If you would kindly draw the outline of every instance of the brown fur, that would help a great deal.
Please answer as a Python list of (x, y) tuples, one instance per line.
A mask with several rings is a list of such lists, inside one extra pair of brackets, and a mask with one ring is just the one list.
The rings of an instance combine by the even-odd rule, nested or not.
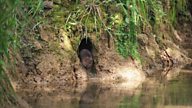
[(88, 69), (92, 68), (93, 64), (93, 58), (91, 52), (87, 49), (83, 49), (80, 51), (79, 58), (80, 56), (80, 60), (83, 66), (87, 69)]

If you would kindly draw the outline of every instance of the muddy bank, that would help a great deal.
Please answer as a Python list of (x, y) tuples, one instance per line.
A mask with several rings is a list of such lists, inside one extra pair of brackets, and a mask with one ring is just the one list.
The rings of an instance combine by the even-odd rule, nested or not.
[[(169, 71), (169, 76), (174, 73), (174, 76), (168, 77), (163, 77), (156, 76), (156, 78), (149, 78), (140, 86), (134, 89), (130, 89), (129, 86), (123, 86), (116, 84), (109, 84), (96, 82), (92, 81), (85, 84), (87, 85), (80, 88), (78, 87), (66, 87), (62, 88), (62, 86), (56, 88), (35, 86), (31, 85), (30, 87), (24, 87), (17, 91), (17, 94), (23, 98), (29, 105), (33, 107), (50, 108), (54, 107), (57, 108), (67, 107), (70, 108), (80, 108), (89, 107), (98, 108), (103, 107), (107, 108), (126, 107), (134, 107), (134, 106), (147, 108), (150, 107), (155, 106), (159, 107), (170, 106), (178, 107), (182, 105), (190, 107), (191, 105), (191, 85), (190, 87), (192, 74), (190, 73), (185, 73), (179, 68), (175, 68)], [(191, 70), (188, 71), (192, 72)], [(165, 71), (161, 72), (164, 73)], [(174, 101), (177, 100), (177, 102)]]
[[(19, 89), (23, 85), (25, 85), (52, 86), (58, 85), (68, 87), (68, 86), (75, 87), (79, 85), (83, 85), (84, 81), (94, 78), (102, 82), (107, 83), (119, 82), (128, 81), (133, 81), (133, 84), (138, 85), (144, 81), (146, 76), (151, 76), (159, 72), (164, 69), (168, 70), (172, 68), (180, 65), (187, 64), (190, 60), (185, 49), (180, 46), (186, 46), (178, 43), (185, 43), (184, 39), (185, 40), (191, 40), (185, 37), (190, 37), (190, 30), (191, 26), (189, 25), (191, 21), (184, 23), (176, 28), (175, 28), (168, 23), (164, 23), (158, 26), (160, 31), (153, 31), (151, 26), (143, 28), (143, 32), (137, 35), (138, 42), (139, 46), (139, 52), (141, 56), (141, 62), (135, 60), (130, 56), (126, 59), (121, 56), (117, 53), (117, 49), (115, 45), (115, 37), (111, 36), (108, 32), (101, 28), (98, 23), (98, 30), (92, 29), (94, 26), (92, 19), (87, 19), (90, 21), (87, 26), (90, 28), (86, 28), (80, 23), (65, 23), (68, 21), (67, 18), (76, 17), (74, 16), (69, 16), (74, 13), (69, 13), (73, 10), (74, 4), (70, 9), (69, 7), (71, 6), (70, 2), (65, 5), (63, 5), (61, 1), (54, 1), (45, 3), (45, 9), (43, 12), (41, 21), (46, 22), (32, 27), (34, 28), (28, 30), (21, 39), (22, 45), (17, 57), (17, 66), (16, 70), (18, 73), (18, 77), (13, 79)], [(87, 39), (85, 38), (89, 38), (93, 44), (92, 53), (94, 65), (94, 72), (90, 72), (83, 67), (78, 56), (78, 48), (80, 44), (82, 39)], [(101, 17), (105, 17), (105, 9), (101, 6)], [(186, 27), (186, 31), (182, 31), (182, 27)], [(89, 9), (90, 8), (95, 8), (90, 5)], [(66, 22), (62, 20), (66, 18)], [(129, 73), (133, 73), (133, 75), (129, 75)], [(190, 42), (186, 45), (189, 46)], [(65, 9), (69, 8), (69, 10)], [(107, 23), (107, 21), (103, 23)], [(51, 3), (53, 4), (46, 4)], [(190, 50), (189, 53), (190, 56)]]
[[(139, 50), (141, 54), (141, 58), (142, 62), (140, 63), (134, 60), (130, 57), (127, 59), (125, 59), (118, 54), (115, 50), (114, 42), (107, 43), (107, 39), (103, 33), (102, 37), (97, 43), (90, 37), (95, 45), (93, 49), (93, 56), (94, 60), (95, 72), (91, 72), (86, 70), (82, 65), (78, 57), (77, 51), (72, 46), (72, 42), (68, 39), (63, 39), (63, 41), (59, 42), (56, 40), (46, 41), (42, 40), (40, 41), (35, 40), (31, 41), (34, 47), (28, 48), (29, 46), (24, 47), (21, 51), (18, 63), (17, 63), (20, 80), (19, 83), (43, 85), (52, 85), (56, 84), (67, 85), (77, 85), (77, 84), (87, 80), (90, 78), (97, 78), (102, 81), (107, 80), (116, 82), (124, 80), (122, 72), (123, 73), (125, 69), (126, 71), (133, 70), (138, 70), (136, 71), (132, 71), (138, 78), (139, 82), (142, 82), (145, 76), (149, 76), (154, 74), (155, 70), (160, 70), (167, 69), (178, 66), (182, 64), (186, 64), (189, 60), (184, 51), (184, 50), (170, 40), (166, 40), (163, 44), (166, 45), (162, 48), (160, 48), (160, 45), (156, 42), (155, 37), (150, 35), (144, 34), (139, 34), (138, 39), (140, 46)], [(63, 30), (60, 30), (61, 33), (54, 35), (57, 40), (57, 37), (66, 38), (66, 35)], [(63, 42), (67, 45), (63, 45), (68, 47), (62, 47)], [(110, 48), (109, 49), (108, 44), (110, 44)]]
[[(188, 64), (186, 68), (190, 69), (191, 67), (191, 22), (191, 8), (185, 13), (178, 12), (174, 13), (181, 16), (177, 19), (178, 23), (167, 20), (160, 19), (169, 17), (171, 16), (161, 15), (166, 9), (169, 10), (169, 2), (159, 1), (155, 4), (161, 7), (160, 12), (156, 10), (154, 4), (146, 15), (151, 17), (149, 22), (143, 23), (135, 18), (132, 5), (128, 6), (124, 5), (118, 7), (116, 4), (110, 4), (111, 0), (107, 1), (89, 2), (91, 1), (52, 0), (54, 1), (44, 1), (42, 7), (39, 11), (35, 10), (34, 13), (30, 6), (24, 9), (25, 12), (31, 12), (29, 16), (31, 20), (26, 28), (20, 27), (25, 30), (19, 34), (21, 39), (20, 49), (16, 55), (16, 59), (15, 76), (9, 74), (14, 90), (23, 98), (18, 98), (16, 103), (21, 103), (25, 107), (30, 107), (25, 101), (25, 99), (28, 103), (37, 105), (36, 107), (46, 107), (50, 103), (54, 103), (53, 108), (67, 100), (67, 104), (76, 103), (75, 105), (82, 107), (86, 107), (88, 103), (95, 104), (102, 103), (104, 100), (110, 106), (114, 101), (113, 106), (118, 105), (114, 102), (122, 103), (123, 102), (127, 103), (127, 98), (122, 99), (123, 94), (124, 95), (131, 97), (139, 91), (143, 85), (144, 81), (148, 80), (150, 81), (154, 79), (164, 81), (171, 80), (179, 75), (180, 71), (173, 68), (176, 67), (182, 68), (183, 65)], [(82, 48), (80, 47), (83, 40), (87, 42), (87, 38), (92, 45), (90, 49), (87, 44)], [(129, 20), (129, 13), (124, 12), (119, 8), (125, 8), (133, 14)], [(107, 95), (116, 93), (115, 90), (119, 90), (120, 97), (116, 98), (116, 95)], [(137, 47), (140, 54), (140, 62), (138, 56)], [(138, 28), (136, 25), (137, 20), (140, 24)], [(146, 100), (152, 101), (153, 95), (150, 99), (146, 98)], [(170, 12), (174, 11), (175, 8), (170, 8)], [(37, 8), (41, 7), (41, 3), (39, 3)], [(185, 73), (190, 73), (190, 71), (185, 71)], [(136, 16), (141, 17), (138, 13)], [(137, 9), (137, 4), (134, 5)], [(119, 4), (118, 0), (116, 3)], [(138, 99), (137, 95), (135, 98)], [(183, 1), (178, 3), (183, 3)], [(155, 83), (157, 85), (161, 84)]]

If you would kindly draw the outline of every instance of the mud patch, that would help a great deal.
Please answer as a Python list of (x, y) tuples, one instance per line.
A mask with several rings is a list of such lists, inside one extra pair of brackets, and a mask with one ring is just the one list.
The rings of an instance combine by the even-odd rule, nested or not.
[(45, 55), (41, 55), (39, 58), (39, 60), (41, 60), (39, 64), (38, 63), (37, 68), (42, 74), (45, 73), (53, 72), (57, 73), (59, 71), (60, 67), (60, 65), (57, 59), (58, 59), (55, 55), (47, 54), (43, 54)]

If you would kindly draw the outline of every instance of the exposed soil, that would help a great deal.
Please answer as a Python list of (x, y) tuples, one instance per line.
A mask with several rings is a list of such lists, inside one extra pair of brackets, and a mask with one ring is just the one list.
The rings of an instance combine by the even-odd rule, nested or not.
[[(45, 18), (50, 18), (50, 23), (41, 25), (29, 31), (29, 33), (24, 36), (22, 40), (22, 47), (18, 56), (17, 67), (18, 77), (12, 81), (15, 83), (15, 89), (18, 90), (21, 88), (31, 88), (28, 86), (36, 86), (41, 89), (50, 90), (60, 89), (65, 88), (65, 90), (74, 90), (76, 93), (82, 87), (86, 87), (85, 81), (93, 79), (106, 83), (118, 83), (126, 80), (127, 81), (131, 80), (134, 81), (133, 84), (138, 85), (145, 80), (145, 76), (150, 76), (159, 70), (167, 69), (168, 71), (162, 74), (167, 75), (170, 68), (189, 63), (191, 61), (187, 56), (192, 57), (191, 43), (192, 31), (191, 20), (187, 21), (180, 21), (186, 23), (182, 23), (175, 29), (168, 24), (164, 24), (160, 25), (159, 37), (155, 35), (146, 29), (143, 34), (138, 34), (139, 50), (141, 57), (141, 65), (138, 61), (134, 61), (131, 56), (126, 59), (120, 56), (116, 51), (114, 40), (111, 36), (110, 41), (106, 32), (100, 30), (100, 38), (96, 38), (95, 33), (88, 33), (88, 36), (91, 40), (94, 45), (93, 52), (93, 56), (94, 62), (95, 72), (88, 71), (82, 66), (78, 57), (77, 50), (80, 43), (80, 40), (84, 38), (83, 36), (78, 36), (74, 33), (75, 36), (72, 37), (68, 32), (61, 28), (56, 28), (52, 21), (50, 14), (52, 10), (45, 11)], [(126, 79), (122, 73), (123, 69), (127, 70), (132, 69), (138, 71), (131, 71), (137, 76), (133, 77), (138, 80), (132, 80), (133, 78)], [(53, 7), (48, 6), (51, 10)], [(76, 31), (80, 30), (82, 29), (78, 29)]]
[(191, 13), (190, 15), (189, 13), (190, 17), (191, 18), (187, 19), (183, 17), (180, 18), (178, 22), (179, 22), (177, 26), (178, 34), (181, 38), (181, 42), (177, 44), (180, 44), (181, 48), (185, 49), (186, 52), (185, 52), (188, 57), (192, 58), (192, 24), (191, 26), (192, 22), (192, 18)]
[[(118, 54), (115, 45), (115, 36), (110, 36), (104, 29), (97, 32), (97, 35), (92, 28), (92, 22), (89, 29), (85, 32), (84, 28), (77, 24), (75, 28), (65, 30), (63, 26), (66, 23), (63, 19), (70, 13), (67, 10), (69, 4), (66, 1), (54, 0), (54, 2), (50, 1), (44, 1), (44, 12), (42, 16), (43, 21), (29, 26), (21, 37), (21, 47), (16, 56), (16, 76), (9, 75), (11, 78), (11, 82), (15, 90), (20, 96), (18, 96), (17, 100), (21, 105), (21, 107), (27, 108), (31, 108), (28, 103), (36, 102), (38, 106), (36, 107), (47, 107), (48, 103), (54, 103), (53, 107), (58, 106), (57, 102), (67, 102), (67, 104), (75, 103), (77, 104), (82, 103), (86, 105), (88, 103), (96, 103), (97, 98), (99, 103), (103, 101), (109, 102), (107, 107), (115, 107), (110, 105), (119, 103), (123, 96), (126, 95), (131, 97), (139, 91), (144, 81), (149, 80), (148, 77), (155, 76), (156, 79), (163, 81), (164, 79), (169, 80), (179, 75), (178, 67), (181, 68), (186, 65), (185, 69), (192, 69), (192, 10), (190, 5), (189, 8), (189, 12), (181, 15), (178, 19), (178, 23), (173, 28), (170, 23), (165, 22), (157, 27), (160, 31), (152, 31), (152, 27), (143, 28), (143, 32), (137, 36), (139, 47), (139, 52), (141, 56), (141, 62), (134, 60), (130, 55), (128, 58), (124, 58)], [(81, 60), (78, 48), (79, 48), (81, 41), (88, 37), (90, 39), (93, 45), (90, 52), (91, 57), (87, 63)], [(115, 95), (104, 95), (114, 93), (118, 89), (119, 98)], [(145, 97), (149, 102), (154, 99), (154, 95), (151, 95), (151, 98)], [(191, 73), (191, 71), (184, 71), (187, 73)], [(66, 8), (62, 5), (66, 3)], [(159, 86), (156, 82), (154, 85)], [(82, 107), (90, 107), (88, 106), (79, 106)], [(145, 87), (146, 91), (149, 89)], [(94, 6), (89, 8), (95, 8)]]

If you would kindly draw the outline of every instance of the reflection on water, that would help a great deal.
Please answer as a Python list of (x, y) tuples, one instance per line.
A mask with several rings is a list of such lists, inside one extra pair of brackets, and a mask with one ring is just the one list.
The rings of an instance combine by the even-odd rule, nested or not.
[(180, 73), (180, 75), (176, 78), (169, 81), (165, 81), (160, 83), (156, 82), (158, 84), (154, 85), (148, 85), (148, 87), (143, 87), (142, 91), (142, 95), (140, 98), (143, 106), (141, 107), (146, 108), (154, 108), (152, 107), (159, 108), (187, 108), (192, 107), (192, 90), (191, 92), (192, 86), (191, 87), (192, 77), (192, 73), (187, 73), (189, 74), (184, 73)]
[(118, 88), (118, 86), (114, 87), (94, 82), (95, 83), (88, 83), (87, 86), (81, 88), (81, 90), (77, 90), (72, 88), (58, 90), (48, 91), (34, 90), (21, 90), (17, 93), (33, 107), (31, 108), (188, 108), (192, 107), (192, 85), (191, 87), (192, 79), (192, 71), (189, 72), (181, 72), (179, 76), (171, 80), (162, 81), (158, 80), (149, 80), (144, 83), (143, 86), (133, 90), (131, 90), (124, 88)]

